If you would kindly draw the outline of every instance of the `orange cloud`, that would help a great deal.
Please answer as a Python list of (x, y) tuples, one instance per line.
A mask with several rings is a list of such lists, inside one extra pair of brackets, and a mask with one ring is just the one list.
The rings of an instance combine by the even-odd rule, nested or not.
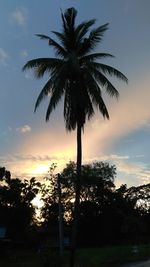
[(141, 81), (141, 83), (135, 85), (130, 88), (125, 92), (121, 96), (119, 102), (111, 104), (110, 111), (110, 117), (111, 117), (109, 121), (103, 121), (99, 114), (96, 116), (95, 120), (92, 121), (91, 125), (87, 127), (87, 131), (85, 135), (85, 141), (88, 151), (89, 155), (91, 150), (96, 152), (96, 154), (98, 150), (101, 154), (105, 154), (106, 148), (112, 144), (117, 140), (127, 135), (135, 130), (137, 130), (143, 127), (147, 127), (150, 120), (150, 111), (149, 104), (150, 94), (149, 85), (149, 81)]
[(16, 129), (16, 131), (21, 132), (19, 133), (23, 133), (30, 132), (31, 131), (31, 127), (29, 125), (25, 125), (23, 126), (22, 126)]

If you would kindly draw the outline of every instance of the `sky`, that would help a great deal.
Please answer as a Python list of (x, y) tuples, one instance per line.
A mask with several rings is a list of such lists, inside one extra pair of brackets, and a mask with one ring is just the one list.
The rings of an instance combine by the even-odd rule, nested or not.
[(40, 90), (46, 81), (47, 77), (36, 80), (32, 71), (21, 72), (23, 65), (30, 59), (41, 57), (54, 57), (53, 51), (46, 42), (37, 38), (35, 34), (40, 33), (50, 35), (52, 30), (61, 30), (61, 24), (60, 11), (73, 6), (78, 10), (77, 23), (94, 18), (97, 18), (96, 27), (109, 22), (109, 28), (105, 34), (102, 43), (98, 46), (96, 51), (110, 53), (116, 56), (104, 62), (113, 66), (126, 75), (129, 81), (128, 85), (109, 77), (120, 93), (120, 100), (110, 99), (103, 91), (103, 96), (110, 114), (110, 121), (104, 120), (97, 111), (94, 118), (86, 124), (83, 136), (83, 163), (90, 163), (103, 160), (116, 165), (117, 169), (116, 185), (126, 184), (131, 187), (150, 182), (150, 67), (150, 18), (149, 14), (150, 6), (150, 0), (74, 0), (46, 0), (42, 1), (32, 0), (0, 0), (0, 123), (0, 165), (11, 171), (13, 177), (41, 177), (47, 174), (49, 168), (53, 162), (58, 164), (57, 171), (61, 171), (65, 164), (71, 160), (76, 160), (76, 132), (66, 133), (61, 103), (53, 113), (48, 123), (45, 122), (45, 114), (48, 100), (44, 101), (39, 109), (34, 114), (34, 105)]

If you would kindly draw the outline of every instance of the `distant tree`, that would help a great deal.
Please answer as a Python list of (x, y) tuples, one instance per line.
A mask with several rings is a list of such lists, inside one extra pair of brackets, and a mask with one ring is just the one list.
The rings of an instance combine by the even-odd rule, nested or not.
[[(102, 196), (104, 191), (110, 191), (114, 188), (115, 188), (114, 184), (114, 180), (116, 175), (116, 168), (115, 166), (105, 162), (95, 162), (91, 164), (86, 164), (81, 166), (81, 201), (89, 200), (90, 201), (96, 201)], [(68, 197), (65, 198), (69, 200), (75, 198), (74, 189), (76, 182), (76, 165), (74, 162), (70, 162), (64, 169), (61, 174), (61, 180), (63, 193), (65, 196), (65, 191), (67, 196)]]
[(32, 201), (35, 197), (39, 191), (41, 187), (40, 183), (35, 180), (35, 178), (31, 178), (30, 180), (24, 180), (24, 181), (18, 178), (11, 178), (11, 174), (4, 168), (0, 168), (1, 177), (1, 181), (4, 181), (3, 182), (0, 186), (0, 225), (7, 227), (7, 234), (11, 237), (16, 238), (20, 237), (20, 234), (23, 234), (24, 230), (33, 223), (35, 213), (35, 209), (32, 204)]
[(8, 171), (7, 171), (5, 167), (0, 167), (0, 181), (4, 181), (9, 182), (11, 178), (11, 173)]
[[(116, 174), (116, 170), (115, 166), (107, 163), (101, 162), (91, 163), (93, 164), (82, 165), (81, 186), (81, 192), (80, 215), (80, 226), (81, 224), (81, 219), (83, 225), (86, 219), (86, 214), (88, 214), (92, 221), (94, 219), (92, 215), (95, 213), (97, 217), (100, 210), (104, 209), (105, 204), (110, 201), (110, 196), (114, 190), (115, 186), (114, 185), (114, 181)], [(70, 162), (64, 169), (60, 174), (61, 179), (62, 195), (62, 201), (64, 212), (64, 218), (66, 222), (70, 224), (73, 218), (73, 200), (75, 196), (74, 188), (76, 181), (76, 165), (74, 162)], [(44, 199), (44, 205), (42, 211), (43, 216), (45, 219), (45, 223), (51, 225), (55, 217), (55, 223), (58, 222), (58, 205), (57, 180), (57, 175), (50, 178), (51, 182), (49, 190), (45, 191), (43, 201)], [(93, 207), (93, 213), (92, 212), (92, 208), (90, 211), (90, 207)]]
[(101, 41), (104, 34), (108, 27), (108, 24), (105, 24), (92, 30), (89, 29), (95, 24), (95, 19), (89, 20), (77, 25), (75, 23), (77, 12), (74, 8), (70, 8), (61, 14), (62, 18), (62, 32), (53, 31), (53, 34), (58, 38), (59, 42), (46, 35), (38, 34), (39, 38), (48, 40), (49, 45), (53, 47), (56, 53), (57, 58), (39, 58), (28, 61), (22, 70), (34, 68), (36, 77), (38, 78), (42, 77), (45, 73), (48, 73), (50, 77), (40, 93), (35, 106), (35, 111), (45, 97), (50, 96), (49, 102), (46, 115), (46, 121), (48, 121), (52, 111), (55, 109), (59, 101), (64, 97), (64, 117), (67, 131), (69, 131), (77, 129), (77, 167), (76, 192), (74, 212), (74, 222), (72, 242), (72, 257), (70, 266), (74, 266), (74, 261), (73, 259), (77, 229), (77, 222), (80, 198), (80, 182), (82, 158), (82, 144), (81, 139), (82, 133), (86, 120), (92, 118), (94, 114), (94, 107), (98, 108), (103, 117), (109, 119), (109, 114), (102, 97), (101, 89), (105, 89), (109, 96), (114, 97), (118, 97), (119, 93), (107, 78), (108, 75), (116, 77), (123, 81), (127, 82), (127, 78), (119, 71), (113, 67), (98, 62), (99, 59), (103, 59), (108, 57), (112, 57), (112, 55), (107, 53), (91, 53)]
[(53, 163), (50, 167), (48, 173), (48, 174), (45, 178), (45, 183), (42, 183), (41, 188), (41, 199), (43, 202), (43, 206), (41, 210), (41, 218), (44, 219), (44, 224), (46, 227), (50, 224), (57, 224), (58, 222), (58, 215), (59, 217), (58, 210), (58, 194), (57, 177), (58, 175), (53, 173), (56, 167), (57, 167), (56, 164)]
[(137, 240), (149, 240), (150, 236), (149, 226), (150, 220), (150, 184), (145, 184), (147, 185), (133, 186), (129, 188), (128, 189), (126, 185), (122, 185), (116, 192), (117, 197), (116, 202), (117, 204), (121, 204), (120, 210), (122, 210), (122, 223), (121, 230), (122, 234), (131, 240), (132, 239), (136, 241)]
[(122, 185), (119, 189), (112, 188), (108, 188), (106, 191), (102, 186), (100, 190), (98, 190), (99, 194), (98, 195), (94, 187), (93, 193), (94, 199), (87, 198), (87, 200), (81, 202), (80, 207), (80, 225), (79, 240), (80, 244), (92, 246), (99, 245), (119, 243), (128, 242), (147, 242), (150, 237), (149, 225), (150, 221), (150, 208), (149, 204), (150, 196), (150, 189), (149, 184), (140, 186), (127, 188), (127, 185)]
[(140, 209), (140, 212), (147, 212), (150, 208), (150, 183), (148, 184), (146, 184), (138, 186), (137, 187), (133, 186), (126, 190), (126, 192), (124, 194), (125, 198), (133, 202), (134, 207)]
[[(81, 198), (79, 210), (78, 244), (85, 246), (93, 246), (113, 244), (125, 242), (136, 242), (148, 240), (150, 234), (149, 230), (150, 216), (150, 211), (148, 207), (149, 203), (149, 191), (150, 189), (149, 184), (136, 187), (131, 187), (129, 188), (125, 185), (120, 186), (120, 188), (116, 189), (114, 183), (116, 175), (116, 167), (106, 162), (98, 162), (90, 164), (82, 165), (81, 186)], [(76, 164), (73, 162), (69, 162), (60, 174), (62, 191), (62, 201), (64, 212), (64, 225), (71, 226), (73, 215), (73, 200), (75, 196), (74, 187), (75, 187), (76, 171)], [(55, 233), (58, 232), (58, 219), (59, 221), (58, 203), (57, 174), (50, 177), (50, 183), (49, 187), (45, 186), (43, 197), (44, 205), (42, 210), (42, 214), (44, 219), (43, 227), (47, 229), (55, 229)]]

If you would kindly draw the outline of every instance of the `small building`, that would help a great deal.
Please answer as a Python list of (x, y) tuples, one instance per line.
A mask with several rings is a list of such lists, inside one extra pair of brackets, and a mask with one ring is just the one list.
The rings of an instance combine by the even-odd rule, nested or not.
[(0, 230), (0, 257), (3, 258), (5, 257), (6, 253), (6, 241), (5, 243), (6, 237), (6, 229), (7, 231), (6, 227), (2, 227), (1, 225)]
[(0, 227), (0, 240), (4, 240), (6, 237), (6, 229), (7, 231), (6, 227)]

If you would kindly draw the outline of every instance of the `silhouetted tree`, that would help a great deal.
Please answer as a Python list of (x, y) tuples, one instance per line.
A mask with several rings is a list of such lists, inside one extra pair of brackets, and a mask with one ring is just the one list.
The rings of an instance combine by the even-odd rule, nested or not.
[[(149, 203), (150, 189), (149, 184), (136, 187), (131, 187), (129, 188), (125, 185), (120, 186), (117, 190), (114, 185), (114, 181), (116, 176), (116, 167), (106, 162), (97, 162), (90, 164), (82, 165), (81, 172), (81, 199), (79, 209), (79, 224), (77, 241), (79, 246), (93, 246), (132, 242), (142, 242), (149, 240), (149, 228), (150, 216)], [(71, 226), (73, 215), (73, 200), (75, 197), (74, 186), (75, 188), (76, 170), (76, 164), (73, 162), (69, 162), (60, 174), (62, 191), (62, 201), (64, 212), (64, 225)], [(59, 220), (58, 207), (57, 174), (50, 177), (50, 187), (45, 189), (43, 197), (44, 205), (42, 210), (42, 214), (45, 220), (43, 227), (47, 229), (55, 229), (55, 236), (58, 231), (58, 218)], [(65, 229), (68, 233), (69, 228)]]
[(32, 204), (32, 201), (35, 197), (39, 191), (41, 187), (41, 184), (34, 179), (36, 178), (32, 178), (29, 180), (22, 180), (18, 178), (11, 178), (11, 174), (4, 168), (0, 168), (1, 177), (1, 181), (3, 181), (3, 182), (0, 186), (0, 226), (4, 225), (7, 229), (7, 233), (9, 237), (17, 238), (21, 238), (22, 235), (26, 228), (30, 226), (33, 221), (34, 221), (35, 209)]
[[(116, 175), (116, 170), (115, 166), (108, 163), (100, 162), (90, 164), (82, 165), (81, 184), (81, 197), (79, 223), (79, 228), (78, 243), (83, 244), (87, 241), (87, 244), (92, 244), (92, 234), (98, 227), (98, 223), (95, 230), (94, 224), (99, 217), (99, 214), (111, 200), (111, 195), (115, 188), (114, 184), (114, 180)], [(64, 212), (64, 219), (67, 224), (71, 225), (73, 217), (73, 200), (75, 196), (74, 187), (75, 189), (76, 169), (76, 165), (74, 162), (70, 162), (64, 169), (60, 174), (61, 179), (62, 195), (62, 201)], [(56, 183), (57, 179), (57, 175), (50, 178), (51, 182), (49, 190), (44, 192), (44, 206), (42, 210), (43, 217), (46, 219), (44, 225), (52, 227), (57, 224), (58, 226), (58, 197)], [(89, 227), (91, 234), (91, 238), (89, 234), (88, 229)], [(93, 236), (93, 242), (95, 237)]]
[(46, 121), (48, 121), (52, 111), (55, 109), (59, 101), (64, 97), (64, 117), (67, 130), (71, 131), (77, 129), (77, 175), (75, 192), (76, 192), (74, 211), (74, 222), (72, 240), (72, 247), (71, 266), (74, 266), (74, 262), (73, 258), (76, 241), (78, 215), (79, 211), (80, 193), (80, 182), (82, 158), (82, 146), (81, 137), (85, 122), (93, 117), (94, 113), (94, 107), (98, 108), (103, 117), (109, 119), (109, 114), (102, 97), (101, 89), (105, 89), (108, 94), (112, 97), (118, 97), (119, 93), (107, 78), (108, 75), (116, 77), (126, 82), (127, 82), (127, 78), (120, 72), (116, 69), (108, 65), (97, 62), (101, 59), (113, 56), (107, 53), (96, 53), (90, 54), (101, 41), (104, 34), (108, 27), (108, 23), (91, 30), (90, 29), (95, 23), (95, 19), (89, 20), (77, 25), (75, 23), (77, 12), (74, 8), (70, 8), (61, 14), (62, 18), (62, 32), (53, 31), (52, 33), (58, 38), (59, 42), (46, 35), (38, 34), (39, 38), (48, 40), (49, 45), (53, 47), (56, 53), (57, 58), (39, 58), (28, 61), (22, 70), (34, 68), (36, 77), (38, 78), (42, 77), (45, 73), (48, 73), (50, 77), (40, 93), (35, 106), (35, 111), (44, 98), (50, 95), (50, 99), (47, 110), (46, 117)]
[(4, 181), (9, 182), (11, 178), (11, 173), (8, 171), (7, 171), (5, 167), (0, 167), (0, 181)]
[(117, 191), (116, 189), (116, 206), (117, 204), (119, 210), (122, 210), (122, 220), (121, 231), (124, 237), (126, 236), (127, 239), (138, 240), (149, 240), (150, 233), (149, 229), (150, 217), (150, 184), (145, 184), (147, 185), (143, 185), (137, 186), (138, 187), (133, 186), (129, 188), (128, 189), (126, 185), (122, 185)]

